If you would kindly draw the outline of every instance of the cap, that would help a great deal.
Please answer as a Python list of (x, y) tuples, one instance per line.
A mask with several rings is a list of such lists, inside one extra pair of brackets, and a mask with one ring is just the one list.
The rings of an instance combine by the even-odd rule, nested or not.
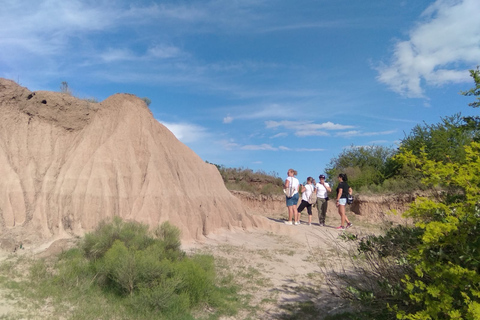
[(319, 179), (323, 179), (321, 178), (325, 179), (325, 174), (324, 176), (323, 174), (319, 176)]

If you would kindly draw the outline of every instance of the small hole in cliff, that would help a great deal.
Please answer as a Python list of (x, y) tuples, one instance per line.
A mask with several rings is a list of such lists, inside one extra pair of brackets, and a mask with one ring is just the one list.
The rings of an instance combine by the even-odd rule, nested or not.
[(42, 100), (41, 103), (43, 104), (47, 104), (47, 101), (46, 100)]

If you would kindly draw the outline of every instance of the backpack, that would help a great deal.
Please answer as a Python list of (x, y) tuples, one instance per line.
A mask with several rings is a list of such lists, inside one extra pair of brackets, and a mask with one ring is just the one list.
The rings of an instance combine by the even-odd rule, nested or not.
[(293, 196), (295, 192), (295, 188), (293, 188), (290, 184), (289, 188), (283, 190), (286, 196), (289, 198), (293, 197)]
[(289, 187), (283, 190), (287, 198), (289, 198), (293, 197), (293, 194), (294, 196), (296, 190), (293, 186), (293, 180), (294, 179), (290, 180)]
[(352, 204), (354, 200), (354, 199), (353, 195), (349, 194), (347, 196), (347, 204)]
[[(312, 192), (308, 200), (308, 203), (311, 204), (315, 204), (317, 199), (317, 196), (315, 191), (313, 190), (312, 191)], [(313, 187), (311, 188), (313, 189)]]
[(308, 200), (309, 204), (315, 204), (317, 199), (317, 197), (316, 192), (312, 192)]

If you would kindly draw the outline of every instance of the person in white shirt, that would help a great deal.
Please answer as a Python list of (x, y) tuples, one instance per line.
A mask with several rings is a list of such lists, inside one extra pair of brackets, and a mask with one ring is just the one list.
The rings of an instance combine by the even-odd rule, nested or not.
[(299, 185), (299, 181), (295, 176), (297, 175), (297, 171), (293, 169), (289, 169), (287, 173), (288, 176), (285, 181), (284, 188), (285, 190), (289, 189), (293, 189), (293, 195), (290, 197), (286, 195), (286, 203), (288, 210), (289, 217), (285, 224), (292, 225), (292, 219), (294, 219), (294, 224), (296, 225), (300, 224), (299, 220), (299, 216), (297, 208), (299, 197), (298, 191)]
[(309, 199), (311, 195), (315, 190), (315, 188), (313, 184), (312, 185), (313, 178), (308, 176), (306, 185), (302, 185), (302, 200), (300, 205), (298, 208), (298, 214), (300, 219), (300, 215), (304, 208), (307, 208), (308, 216), (308, 225), (311, 225), (312, 217), (312, 204), (309, 203)]
[(325, 182), (325, 175), (321, 174), (319, 177), (319, 181), (316, 185), (317, 200), (316, 202), (317, 209), (318, 211), (319, 223), (320, 227), (325, 225), (326, 213), (328, 205), (328, 192), (331, 192), (331, 188), (327, 182)]

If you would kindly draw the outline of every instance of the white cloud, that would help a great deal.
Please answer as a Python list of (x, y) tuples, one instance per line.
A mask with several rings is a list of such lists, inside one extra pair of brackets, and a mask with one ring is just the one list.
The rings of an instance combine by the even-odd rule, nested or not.
[(228, 116), (223, 119), (223, 123), (226, 124), (231, 123), (233, 121), (233, 117), (229, 116)]
[(345, 137), (351, 137), (356, 136), (354, 137), (366, 136), (370, 136), (387, 135), (392, 134), (396, 132), (396, 130), (385, 131), (379, 132), (364, 132), (357, 130), (351, 130), (353, 131), (340, 132), (336, 134), (336, 136)]
[(269, 27), (260, 31), (263, 32), (272, 32), (285, 31), (303, 29), (317, 29), (334, 28), (341, 27), (346, 28), (344, 27), (351, 23), (351, 20), (344, 19), (346, 20), (338, 20), (326, 21), (310, 23), (301, 23), (285, 25)]
[(118, 12), (112, 8), (99, 4), (92, 6), (81, 1), (68, 1), (53, 0), (49, 1), (12, 1), (2, 2), (2, 9), (0, 12), (0, 21), (2, 21), (0, 28), (0, 45), (10, 45), (38, 53), (43, 53), (48, 52), (52, 53), (64, 48), (69, 38), (77, 37), (81, 37), (83, 32), (102, 30), (112, 25), (118, 14)]
[(177, 47), (169, 45), (156, 45), (148, 50), (148, 56), (155, 58), (165, 59), (178, 57), (183, 55), (183, 53), (181, 49)]
[(228, 139), (230, 140), (221, 140), (216, 142), (221, 145), (225, 150), (233, 150), (238, 149), (243, 150), (260, 151), (265, 150), (269, 151), (273, 151), (282, 150), (282, 147), (277, 148), (269, 144), (252, 145), (241, 145), (237, 143), (232, 139)]
[(254, 110), (249, 112), (245, 112), (242, 114), (237, 116), (237, 118), (242, 119), (257, 119), (277, 117), (285, 117), (290, 115), (292, 108), (288, 106), (276, 104), (276, 103), (266, 105), (262, 106), (256, 106)]
[(200, 126), (194, 124), (184, 123), (174, 123), (160, 122), (167, 128), (175, 135), (177, 139), (184, 143), (189, 143), (201, 140), (208, 136), (207, 130)]
[(325, 149), (319, 148), (298, 148), (294, 151), (303, 152), (314, 152), (325, 151)]
[(262, 144), (260, 145), (246, 145), (241, 147), (241, 149), (246, 150), (264, 150), (275, 151), (279, 149), (268, 144)]
[(288, 134), (284, 132), (276, 134), (275, 135), (270, 138), (279, 138), (288, 136)]
[(389, 86), (391, 90), (408, 97), (424, 97), (423, 84), (437, 86), (449, 83), (468, 82), (469, 78), (468, 69), (473, 69), (480, 60), (480, 1), (474, 0), (453, 1), (449, 0), (437, 0), (424, 11), (421, 17), (425, 19), (409, 32), (410, 39), (406, 41), (400, 41), (395, 45), (391, 64), (377, 67), (379, 73), (377, 80)]
[(226, 141), (224, 140), (219, 143), (222, 144), (224, 148), (228, 150), (237, 149), (255, 151), (284, 151), (307, 152), (316, 152), (325, 151), (325, 149), (319, 148), (291, 148), (284, 146), (280, 146), (276, 147), (269, 144), (249, 145), (244, 145), (242, 146), (238, 144), (231, 141)]
[(265, 121), (266, 129), (276, 129), (283, 128), (290, 131), (294, 131), (294, 135), (302, 137), (307, 136), (327, 136), (330, 134), (329, 131), (339, 130), (343, 130), (353, 128), (353, 126), (347, 125), (336, 124), (331, 122), (327, 122), (320, 124), (315, 123), (311, 121), (290, 121), (287, 120), (283, 121)]
[(105, 62), (110, 63), (108, 62), (124, 61), (133, 60), (137, 59), (137, 58), (134, 53), (127, 49), (109, 49), (99, 55), (101, 59)]
[(231, 150), (240, 148), (240, 145), (235, 142), (234, 141), (230, 139), (231, 140), (221, 140), (216, 143), (220, 144), (225, 150)]

